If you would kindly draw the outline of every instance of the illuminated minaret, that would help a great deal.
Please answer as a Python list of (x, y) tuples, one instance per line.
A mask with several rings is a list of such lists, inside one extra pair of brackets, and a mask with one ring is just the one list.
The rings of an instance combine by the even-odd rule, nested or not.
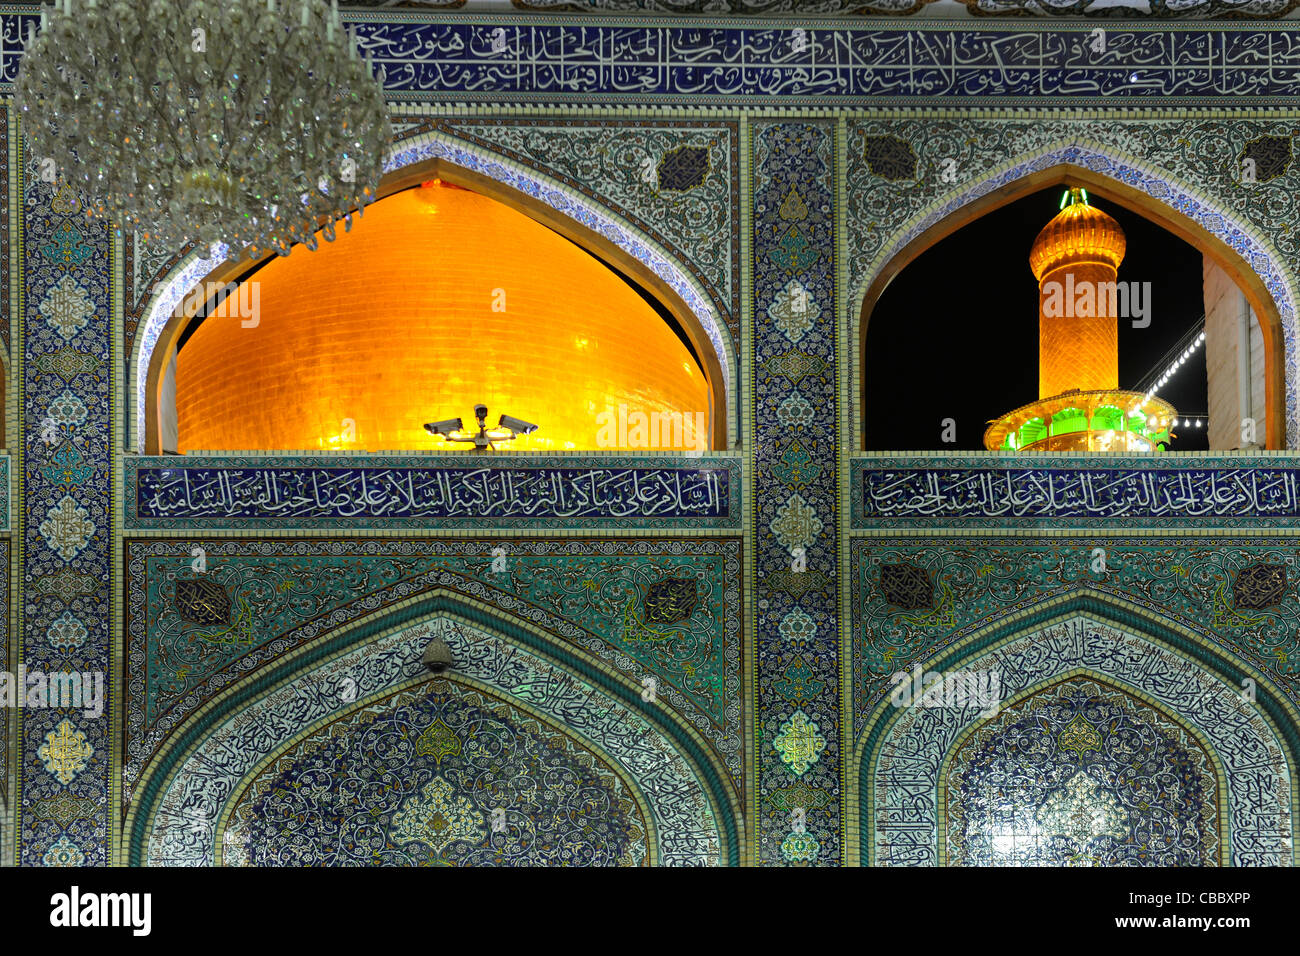
[(1118, 221), (1089, 204), (1086, 190), (1071, 187), (1062, 198), (1060, 212), (1040, 232), (1031, 249), (1029, 263), (1039, 286), (1039, 400), (990, 423), (983, 440), (988, 449), (1145, 452), (1160, 449), (1168, 442), (1176, 411), (1166, 401), (1118, 388), (1118, 313), (1129, 300), (1128, 290), (1118, 283), (1118, 270), (1126, 250), (1126, 240)]
[(1126, 249), (1126, 238), (1118, 222), (1106, 213), (1088, 204), (1084, 190), (1072, 188), (1063, 199), (1061, 212), (1042, 229), (1032, 247), (1028, 261), (1039, 285), (1039, 399), (1046, 398), (1074, 389), (1086, 391), (1118, 388), (1118, 339), (1115, 303), (1109, 295), (1096, 296), (1095, 290), (1115, 284)]

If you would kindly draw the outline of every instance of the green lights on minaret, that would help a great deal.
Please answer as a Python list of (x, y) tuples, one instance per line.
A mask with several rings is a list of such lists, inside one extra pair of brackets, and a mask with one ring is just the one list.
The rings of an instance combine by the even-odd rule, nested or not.
[(1059, 209), (1063, 210), (1067, 205), (1074, 205), (1078, 203), (1085, 205), (1089, 205), (1086, 189), (1073, 187), (1066, 190), (1062, 197), (1060, 204)]

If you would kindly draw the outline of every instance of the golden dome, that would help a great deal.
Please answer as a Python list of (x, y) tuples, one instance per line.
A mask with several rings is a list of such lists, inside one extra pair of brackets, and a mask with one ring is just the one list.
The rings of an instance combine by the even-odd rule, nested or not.
[(1073, 188), (1068, 193), (1064, 207), (1042, 230), (1034, 241), (1029, 258), (1035, 278), (1040, 283), (1046, 275), (1065, 266), (1089, 264), (1101, 264), (1117, 270), (1124, 257), (1126, 246), (1125, 236), (1118, 222), (1104, 212), (1088, 204), (1085, 190)]
[[(259, 321), (247, 328), (239, 317), (208, 317), (177, 355), (176, 374), (179, 450), (469, 450), (427, 434), (423, 423), (460, 417), (469, 429), (475, 403), (487, 404), (491, 427), (502, 413), (540, 425), (538, 431), (497, 448), (551, 450), (700, 448), (687, 428), (701, 421), (708, 448), (709, 390), (697, 361), (661, 316), (615, 273), (574, 244), (522, 213), (486, 196), (435, 181), (378, 201), (334, 242), (271, 261), (246, 281), (257, 282)], [(687, 427), (669, 429), (672, 414), (683, 413)]]

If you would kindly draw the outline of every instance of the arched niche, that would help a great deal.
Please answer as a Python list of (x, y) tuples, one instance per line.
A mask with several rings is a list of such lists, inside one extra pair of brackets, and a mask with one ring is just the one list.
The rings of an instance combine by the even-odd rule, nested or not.
[(1117, 684), (1081, 668), (1001, 702), (998, 712), (967, 729), (946, 756), (939, 772), (939, 866), (1215, 866), (1229, 864), (1228, 817), (1223, 767), (1202, 735), (1166, 709)]
[[(245, 856), (250, 804), (266, 794), (277, 772), (293, 772), (294, 761), (326, 738), (343, 739), (355, 728), (392, 717), (391, 701), (408, 708), (433, 697), (503, 714), (506, 707), (536, 735), (551, 740), (550, 752), (571, 751), (630, 819), (635, 818), (644, 853), (634, 847), (618, 861), (626, 865), (739, 865), (743, 828), (739, 802), (701, 738), (667, 708), (643, 702), (640, 686), (524, 622), (444, 590), (374, 614), (320, 638), (226, 688), (180, 726), (143, 770), (134, 788), (124, 831), (124, 854), (133, 866), (259, 862)], [(468, 829), (480, 845), (491, 838), (484, 822), (497, 805), (466, 807), (464, 790), (450, 793), (456, 775), (447, 773), (441, 757), (470, 744), (470, 735), (449, 717), (443, 727), (421, 726), (424, 779), (382, 812), (409, 838), (412, 820), (430, 800), (448, 799), (465, 809)], [(449, 671), (433, 676), (419, 663), (423, 649), (436, 634), (449, 642), (454, 663)], [(461, 841), (467, 856), (475, 840)]]
[[(1272, 289), (1241, 253), (1194, 218), (1141, 188), (1145, 174), (1098, 152), (1099, 161), (1124, 179), (1089, 168), (1079, 154), (1092, 152), (1079, 147), (1058, 150), (989, 175), (982, 182), (966, 187), (955, 197), (945, 196), (923, 215), (899, 229), (867, 275), (852, 316), (857, 347), (853, 362), (854, 446), (863, 451), (862, 417), (865, 406), (865, 383), (863, 373), (868, 328), (874, 308), (893, 278), (926, 250), (982, 216), (1051, 185), (1080, 186), (1151, 221), (1187, 242), (1222, 268), (1245, 295), (1260, 321), (1265, 351), (1265, 395), (1267, 448), (1282, 449), (1300, 439), (1294, 412), (1288, 414), (1286, 380), (1289, 348), (1285, 325), (1295, 322), (1295, 306), (1291, 301), (1280, 301), (1275, 293), (1290, 295), (1280, 276), (1273, 276)], [(1248, 237), (1247, 228), (1234, 223), (1224, 211), (1200, 210), (1218, 218)], [(1275, 252), (1264, 260), (1277, 264), (1281, 261)], [(1257, 239), (1247, 238), (1249, 245), (1263, 247)]]
[[(737, 367), (733, 344), (711, 301), (696, 281), (652, 242), (617, 220), (615, 214), (538, 173), (523, 170), (478, 149), (437, 133), (395, 143), (378, 190), (378, 200), (434, 178), (487, 196), (521, 212), (614, 266), (646, 289), (671, 314), (686, 335), (704, 371), (710, 396), (709, 431), (711, 448), (724, 451), (738, 441), (734, 395)], [(160, 454), (165, 388), (174, 351), (195, 313), (192, 289), (215, 287), (237, 281), (264, 261), (231, 263), (205, 260), (200, 252), (191, 252), (156, 284), (137, 334), (129, 374), (136, 403), (132, 444), (143, 454)]]
[[(1112, 595), (1087, 589), (1025, 607), (907, 669), (906, 674), (998, 672), (1000, 709), (1075, 676), (1101, 682), (1137, 698), (1185, 730), (1208, 753), (1219, 773), (1220, 859), (1224, 865), (1294, 865), (1296, 861), (1296, 755), (1300, 748), (1300, 714), (1264, 675), (1177, 624)], [(849, 833), (857, 835), (858, 847), (849, 846), (849, 861), (861, 865), (933, 866), (945, 861), (941, 840), (947, 828), (943, 775), (955, 751), (991, 716), (979, 707), (897, 706), (886, 692), (861, 727), (853, 753), (852, 774), (855, 790), (849, 801)]]

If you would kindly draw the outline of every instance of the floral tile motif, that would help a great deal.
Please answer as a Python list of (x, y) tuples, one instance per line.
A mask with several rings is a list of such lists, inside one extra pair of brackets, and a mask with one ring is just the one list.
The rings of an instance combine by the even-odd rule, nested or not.
[(55, 650), (68, 653), (77, 649), (83, 644), (89, 633), (86, 628), (70, 611), (66, 611), (52, 622), (47, 630), (47, 637), (50, 644)]
[(812, 834), (803, 829), (791, 831), (781, 843), (781, 852), (786, 861), (791, 863), (812, 862), (816, 860), (820, 854), (820, 844)]
[(816, 637), (817, 627), (812, 617), (802, 611), (803, 610), (796, 605), (782, 620), (779, 626), (779, 633), (788, 640), (795, 641), (810, 641)]
[(88, 417), (89, 411), (86, 407), (83, 400), (68, 388), (49, 405), (48, 415), (56, 424), (74, 426), (82, 424)]
[[(835, 314), (833, 219), (831, 215), (833, 134), (830, 124), (792, 122), (754, 125), (754, 387), (756, 406), (755, 477), (757, 700), (761, 745), (757, 748), (759, 784), (758, 849), (759, 863), (836, 865), (840, 853), (838, 788), (839, 720), (835, 538), (838, 522), (834, 461), (836, 414), (834, 330), (827, 317)], [(797, 828), (774, 796), (798, 781), (825, 798), (807, 806)]]
[(48, 867), (80, 867), (85, 865), (86, 858), (78, 846), (64, 836), (58, 839), (41, 857), (42, 864)]
[(56, 797), (38, 802), (34, 806), (32, 812), (37, 819), (54, 821), (65, 827), (69, 825), (75, 820), (92, 818), (98, 811), (98, 806), (93, 800), (76, 798), (64, 793)]
[(467, 798), (456, 795), (455, 789), (442, 776), (436, 776), (418, 795), (399, 810), (393, 820), (393, 837), (398, 844), (422, 844), (428, 846), (438, 858), (453, 842), (478, 843), (486, 837), (485, 818)]
[(814, 408), (798, 390), (793, 390), (782, 400), (776, 411), (777, 420), (785, 428), (810, 425), (814, 418)]
[[(107, 687), (115, 681), (110, 660), (110, 442), (110, 268), (108, 227), (87, 219), (74, 190), (41, 181), (35, 158), (25, 151), (18, 224), (22, 237), (21, 292), (26, 311), (21, 340), (14, 343), (25, 355), (19, 387), (24, 433), (18, 437), (27, 451), (20, 497), (14, 502), (23, 543), (23, 566), (19, 571), (25, 635), (21, 663), (29, 672), (67, 669), (104, 672)], [(15, 713), (23, 752), (17, 864), (55, 863), (102, 866), (113, 862), (107, 812), (112, 732), (121, 715), (110, 698), (102, 719), (76, 723), (51, 711), (22, 710)], [(34, 810), (65, 794), (95, 804), (96, 812), (66, 819)], [(51, 425), (58, 430), (58, 441), (43, 441)]]

